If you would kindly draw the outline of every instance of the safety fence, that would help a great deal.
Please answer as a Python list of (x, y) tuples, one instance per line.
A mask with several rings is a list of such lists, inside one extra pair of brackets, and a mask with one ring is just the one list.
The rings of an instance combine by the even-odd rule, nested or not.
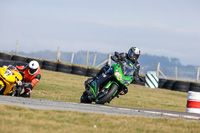
[[(156, 78), (157, 76), (159, 79), (159, 74), (161, 74), (163, 78), (167, 79), (167, 78), (164, 74), (160, 69), (160, 62), (158, 62), (156, 74)], [(196, 82), (199, 82), (200, 71), (200, 67), (197, 67), (196, 80)], [(175, 67), (175, 79), (173, 80), (178, 80), (178, 75), (177, 77), (178, 73), (177, 75), (178, 71), (178, 69), (179, 68)]]
[(197, 70), (197, 75), (196, 82), (190, 82), (177, 80), (177, 66), (175, 69), (175, 75), (176, 75), (174, 80), (170, 79), (167, 79), (167, 78), (162, 72), (160, 69), (160, 62), (158, 62), (156, 75), (157, 75), (158, 78), (159, 76), (159, 72), (164, 78), (165, 79), (159, 78), (159, 81), (158, 88), (162, 88), (170, 90), (178, 91), (183, 92), (187, 92), (193, 89), (194, 88), (198, 88), (200, 92), (200, 83), (198, 83), (199, 71), (199, 67)]

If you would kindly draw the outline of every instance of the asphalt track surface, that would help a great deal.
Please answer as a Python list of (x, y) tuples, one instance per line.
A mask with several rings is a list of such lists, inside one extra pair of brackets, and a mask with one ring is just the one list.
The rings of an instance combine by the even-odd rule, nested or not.
[(92, 113), (106, 114), (113, 115), (119, 115), (136, 116), (140, 116), (158, 118), (178, 118), (190, 120), (195, 120), (200, 121), (200, 114), (189, 113), (185, 112), (180, 112), (161, 110), (145, 109), (135, 108), (123, 107), (115, 106), (103, 105), (91, 104), (87, 104), (68, 102), (57, 101), (47, 100), (38, 99), (26, 98), (18, 97), (4, 96), (0, 96), (0, 104), (9, 105), (16, 105), (30, 108), (37, 109), (44, 109), (57, 110), (74, 111)]

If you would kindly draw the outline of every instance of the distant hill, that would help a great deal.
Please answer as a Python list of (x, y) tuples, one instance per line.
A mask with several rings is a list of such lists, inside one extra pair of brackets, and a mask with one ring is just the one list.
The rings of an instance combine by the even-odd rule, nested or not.
[[(146, 71), (156, 71), (158, 62), (160, 62), (160, 68), (163, 73), (169, 78), (174, 78), (175, 76), (175, 67), (179, 68), (178, 69), (178, 78), (185, 79), (190, 79), (195, 80), (196, 76), (197, 68), (196, 66), (189, 65), (191, 66), (183, 66), (178, 58), (170, 58), (162, 56), (151, 55), (147, 54), (142, 54), (139, 59), (140, 64), (141, 66), (140, 73), (145, 74), (148, 72)], [(30, 57), (33, 57), (43, 59), (53, 60), (55, 61), (57, 56), (57, 52), (55, 51), (44, 50), (44, 51), (33, 52), (29, 53), (19, 52), (16, 54)], [(93, 65), (94, 56), (96, 53), (96, 61), (95, 66), (97, 66), (108, 58), (108, 53), (90, 52), (89, 51), (89, 56), (88, 65), (91, 66)], [(79, 51), (75, 53), (74, 54), (74, 59), (73, 63), (75, 64), (79, 64), (84, 65), (86, 64), (87, 51)], [(61, 52), (61, 54), (60, 58), (61, 62), (66, 62), (70, 63), (71, 62), (72, 52)], [(9, 52), (12, 53), (14, 53), (14, 51)], [(115, 52), (111, 53), (112, 54)]]

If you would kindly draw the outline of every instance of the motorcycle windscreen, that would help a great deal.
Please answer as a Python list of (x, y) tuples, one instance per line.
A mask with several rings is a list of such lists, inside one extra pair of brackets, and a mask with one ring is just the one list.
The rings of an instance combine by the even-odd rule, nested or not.
[(11, 83), (14, 83), (16, 80), (15, 75), (13, 74), (11, 70), (7, 69), (4, 74), (5, 75), (1, 75), (5, 78), (5, 80)]
[(131, 61), (127, 60), (125, 61), (127, 62), (125, 62), (121, 65), (122, 71), (125, 77), (126, 76), (133, 76), (133, 74), (136, 68), (135, 66)]

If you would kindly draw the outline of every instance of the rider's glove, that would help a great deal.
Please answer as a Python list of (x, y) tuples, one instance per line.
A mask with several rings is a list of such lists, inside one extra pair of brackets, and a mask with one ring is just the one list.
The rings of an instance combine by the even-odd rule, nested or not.
[(113, 55), (112, 57), (111, 55), (111, 59), (115, 62), (118, 62), (118, 60), (117, 56)]
[(22, 85), (26, 88), (32, 88), (32, 87), (31, 83), (25, 83)]
[(139, 81), (139, 76), (136, 76), (135, 79), (137, 81)]
[(19, 81), (17, 82), (18, 86), (22, 86), (22, 81)]
[(18, 81), (20, 80), (16, 77), (16, 82), (18, 86), (22, 86), (22, 81)]

